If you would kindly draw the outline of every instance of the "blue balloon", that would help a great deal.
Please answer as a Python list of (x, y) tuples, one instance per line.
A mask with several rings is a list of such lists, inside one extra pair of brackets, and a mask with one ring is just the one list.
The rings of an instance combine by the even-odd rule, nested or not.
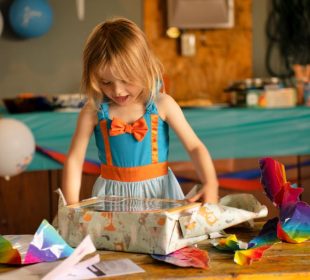
[(9, 11), (9, 18), (10, 24), (13, 30), (20, 36), (24, 38), (38, 37), (44, 34), (49, 30), (52, 25), (53, 19), (53, 14), (52, 10), (46, 0), (15, 0), (11, 5)]

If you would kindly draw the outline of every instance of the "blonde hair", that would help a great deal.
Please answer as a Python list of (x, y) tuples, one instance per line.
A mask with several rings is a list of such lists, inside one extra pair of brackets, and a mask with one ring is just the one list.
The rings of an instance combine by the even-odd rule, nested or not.
[(143, 92), (146, 102), (150, 99), (154, 99), (162, 81), (162, 65), (157, 59), (151, 51), (144, 33), (134, 22), (124, 18), (116, 18), (103, 22), (95, 27), (87, 39), (83, 55), (82, 91), (97, 103), (104, 99), (104, 94), (100, 91), (98, 71), (109, 67), (115, 76), (121, 79), (143, 87)]

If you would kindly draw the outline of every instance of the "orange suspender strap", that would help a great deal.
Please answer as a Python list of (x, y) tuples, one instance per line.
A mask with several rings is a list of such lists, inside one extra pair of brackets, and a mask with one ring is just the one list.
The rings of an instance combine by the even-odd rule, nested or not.
[(158, 115), (154, 114), (151, 114), (151, 147), (152, 159), (152, 163), (158, 163)]
[(108, 133), (107, 124), (107, 120), (104, 120), (100, 121), (100, 127), (104, 142), (105, 150), (107, 165), (109, 166), (113, 166), (112, 159), (111, 151), (110, 146)]

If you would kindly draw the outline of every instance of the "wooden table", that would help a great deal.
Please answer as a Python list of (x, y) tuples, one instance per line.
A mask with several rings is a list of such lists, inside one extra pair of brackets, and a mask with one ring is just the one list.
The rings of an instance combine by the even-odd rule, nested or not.
[[(101, 278), (104, 279), (179, 279), (183, 278), (190, 279), (262, 279), (266, 280), (279, 279), (291, 279), (293, 280), (310, 279), (310, 242), (306, 242), (299, 244), (279, 243), (273, 245), (270, 249), (266, 251), (262, 259), (248, 266), (241, 266), (233, 262), (233, 254), (221, 252), (216, 249), (207, 241), (199, 242), (199, 247), (208, 251), (210, 259), (210, 266), (207, 270), (191, 268), (184, 268), (178, 267), (162, 262), (155, 260), (148, 255), (143, 254), (103, 251), (98, 251), (101, 255), (101, 260), (109, 260), (125, 258), (129, 258), (144, 269), (147, 272), (119, 277)], [(228, 233), (236, 233), (239, 240), (248, 241), (253, 237), (257, 235), (261, 223), (257, 223), (254, 229), (230, 229)], [(6, 266), (0, 266), (0, 273), (12, 269)]]
[[(205, 270), (201, 269), (177, 267), (163, 262), (157, 261), (147, 255), (139, 254), (102, 252), (101, 256), (102, 260), (108, 259), (129, 258), (144, 269), (147, 273), (130, 275), (126, 276), (126, 279), (178, 279), (182, 278), (191, 279), (262, 279), (266, 280), (275, 279), (292, 279), (297, 280), (306, 279), (310, 279), (310, 242), (305, 242), (301, 244), (294, 244), (284, 243), (274, 244), (270, 249), (266, 251), (262, 259), (248, 266), (241, 266), (233, 262), (233, 254), (221, 252), (216, 249), (207, 241), (199, 242), (199, 248), (207, 250), (210, 258), (209, 269)], [(236, 234), (239, 240), (248, 241), (256, 236), (262, 224), (258, 222), (254, 229), (235, 228), (228, 231), (227, 232)]]

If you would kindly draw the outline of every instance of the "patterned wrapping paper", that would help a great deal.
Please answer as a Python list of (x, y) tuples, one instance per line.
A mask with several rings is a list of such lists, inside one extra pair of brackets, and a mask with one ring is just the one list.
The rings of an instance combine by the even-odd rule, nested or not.
[[(167, 200), (153, 199), (135, 199), (134, 207), (130, 207), (136, 211), (130, 212), (128, 207), (119, 206), (112, 208), (101, 203), (107, 201), (115, 199), (115, 197), (105, 197), (90, 199), (74, 205), (66, 206), (61, 194), (58, 215), (58, 221), (60, 234), (73, 247), (77, 246), (84, 237), (89, 233), (97, 249), (102, 249), (166, 255), (186, 246), (191, 245), (208, 238), (208, 234), (251, 219), (267, 215), (267, 208), (261, 205), (254, 199), (255, 203), (258, 207), (257, 212), (252, 212), (222, 205), (207, 205), (211, 208), (200, 207), (201, 203), (188, 203), (184, 201), (170, 201), (174, 207), (165, 209), (160, 208), (165, 205), (160, 201), (168, 202)], [(188, 226), (187, 220), (200, 216), (203, 218), (203, 225), (197, 223), (197, 227)], [(253, 197), (247, 197), (243, 200), (253, 202)], [(143, 201), (147, 201), (151, 206), (149, 209)], [(131, 200), (131, 198), (118, 198), (119, 200), (123, 199)], [(237, 195), (233, 200), (236, 199), (241, 200)], [(215, 223), (211, 220), (215, 217)]]
[(252, 221), (253, 219), (267, 216), (268, 212), (267, 207), (259, 203), (253, 195), (249, 194), (235, 194), (233, 195), (227, 195), (220, 200), (220, 204), (205, 204), (196, 212), (191, 215), (181, 217), (179, 219), (184, 238), (185, 237), (193, 237), (208, 233), (217, 232), (226, 228), (242, 223)]
[[(60, 234), (71, 246), (76, 247), (87, 234), (90, 235), (97, 249), (105, 249), (117, 251), (124, 251), (165, 255), (175, 251), (188, 245), (191, 245), (208, 238), (206, 234), (193, 238), (184, 238), (180, 230), (178, 220), (181, 215), (195, 211), (201, 205), (198, 203), (193, 203), (189, 204), (182, 201), (182, 206), (174, 208), (162, 210), (150, 210), (142, 212), (130, 212), (126, 211), (112, 212), (103, 211), (102, 207), (95, 209), (92, 207), (84, 207), (108, 199), (112, 197), (103, 197), (105, 198), (90, 199), (74, 205), (65, 206), (63, 201), (60, 201), (60, 206), (58, 212), (58, 222)], [(152, 202), (161, 200), (151, 199)], [(121, 211), (127, 209), (117, 209)], [(126, 200), (131, 198), (122, 198)]]

